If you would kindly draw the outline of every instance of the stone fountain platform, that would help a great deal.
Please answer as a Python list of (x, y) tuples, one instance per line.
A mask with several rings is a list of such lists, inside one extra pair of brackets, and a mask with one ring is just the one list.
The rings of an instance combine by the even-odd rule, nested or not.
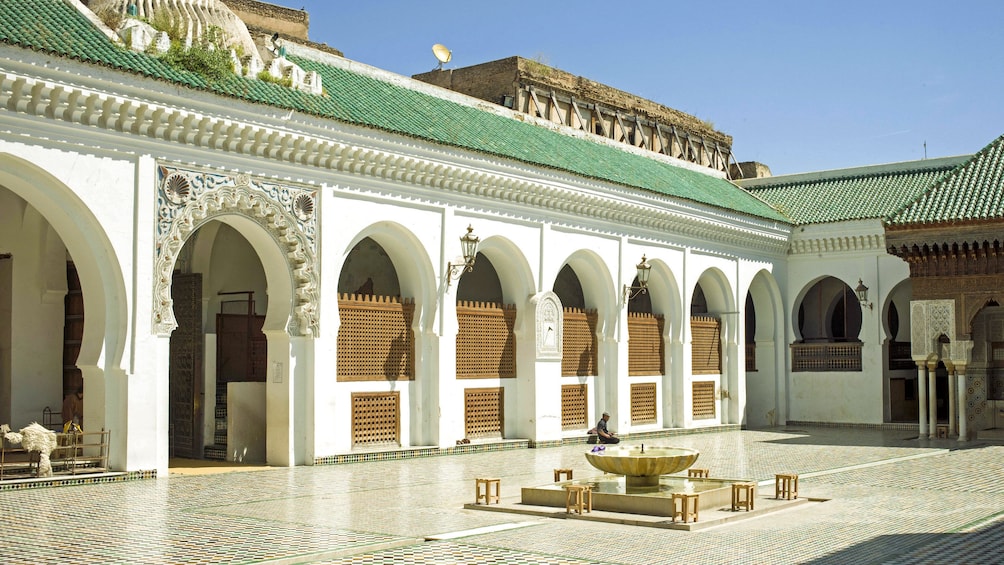
[[(501, 512), (553, 518), (585, 520), (688, 531), (694, 531), (746, 519), (759, 518), (770, 513), (825, 501), (824, 499), (802, 498), (791, 500), (773, 499), (774, 487), (773, 481), (764, 481), (758, 484), (754, 510), (748, 512), (743, 510), (732, 512), (731, 507), (731, 483), (742, 479), (701, 479), (667, 476), (661, 477), (659, 490), (646, 493), (624, 493), (623, 477), (611, 475), (587, 479), (552, 483), (534, 487), (523, 487), (520, 497), (503, 498), (499, 504), (465, 504), (464, 509)], [(694, 492), (700, 492), (700, 518), (698, 522), (671, 522), (671, 492), (688, 488), (688, 482)], [(565, 494), (563, 484), (593, 484), (593, 512), (580, 514), (565, 512)]]

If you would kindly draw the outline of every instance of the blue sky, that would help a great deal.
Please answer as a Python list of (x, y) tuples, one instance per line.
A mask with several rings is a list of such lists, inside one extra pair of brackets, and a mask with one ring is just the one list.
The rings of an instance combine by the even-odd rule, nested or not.
[(1004, 2), (994, 1), (755, 1), (682, 2), (668, 0), (613, 3), (596, 1), (511, 3), (455, 0), (399, 1), (283, 0), (275, 2), (310, 13), (310, 39), (338, 49), (351, 59), (407, 76), (435, 69), (431, 45), (441, 42), (453, 51), (453, 60), (444, 68), (457, 68), (518, 55), (639, 95), (706, 120), (734, 138), (733, 152), (738, 160), (767, 163), (775, 175), (920, 159), (929, 158), (974, 153), (1004, 132)]

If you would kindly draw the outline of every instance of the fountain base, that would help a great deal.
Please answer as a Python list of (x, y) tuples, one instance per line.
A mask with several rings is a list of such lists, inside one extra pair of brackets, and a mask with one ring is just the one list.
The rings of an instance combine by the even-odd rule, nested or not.
[(728, 507), (731, 503), (731, 484), (745, 479), (712, 479), (688, 478), (675, 476), (631, 477), (656, 480), (654, 485), (640, 485), (628, 484), (626, 477), (617, 475), (605, 475), (595, 478), (562, 482), (534, 487), (522, 487), (521, 504), (565, 508), (566, 495), (563, 485), (576, 483), (593, 487), (593, 508), (597, 510), (655, 516), (672, 517), (672, 492), (700, 493), (699, 504), (700, 511)]

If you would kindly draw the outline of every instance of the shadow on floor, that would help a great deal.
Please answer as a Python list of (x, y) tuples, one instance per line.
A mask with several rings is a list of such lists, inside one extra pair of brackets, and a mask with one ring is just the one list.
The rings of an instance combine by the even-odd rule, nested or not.
[(169, 459), (169, 475), (200, 475), (247, 471), (258, 471), (271, 469), (271, 466), (256, 464), (248, 464), (225, 461), (176, 458)]

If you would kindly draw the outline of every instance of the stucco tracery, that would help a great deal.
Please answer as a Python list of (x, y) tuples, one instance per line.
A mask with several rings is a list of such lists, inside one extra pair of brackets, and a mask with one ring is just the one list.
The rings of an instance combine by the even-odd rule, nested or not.
[(220, 216), (236, 214), (254, 221), (271, 236), (285, 256), (293, 293), (293, 313), (286, 327), (290, 335), (310, 336), (318, 333), (318, 311), (319, 273), (316, 254), (316, 190), (266, 182), (246, 174), (211, 173), (160, 165), (157, 169), (157, 235), (154, 286), (153, 331), (160, 335), (170, 334), (177, 326), (173, 311), (171, 288), (174, 267), (187, 238), (202, 225)]

